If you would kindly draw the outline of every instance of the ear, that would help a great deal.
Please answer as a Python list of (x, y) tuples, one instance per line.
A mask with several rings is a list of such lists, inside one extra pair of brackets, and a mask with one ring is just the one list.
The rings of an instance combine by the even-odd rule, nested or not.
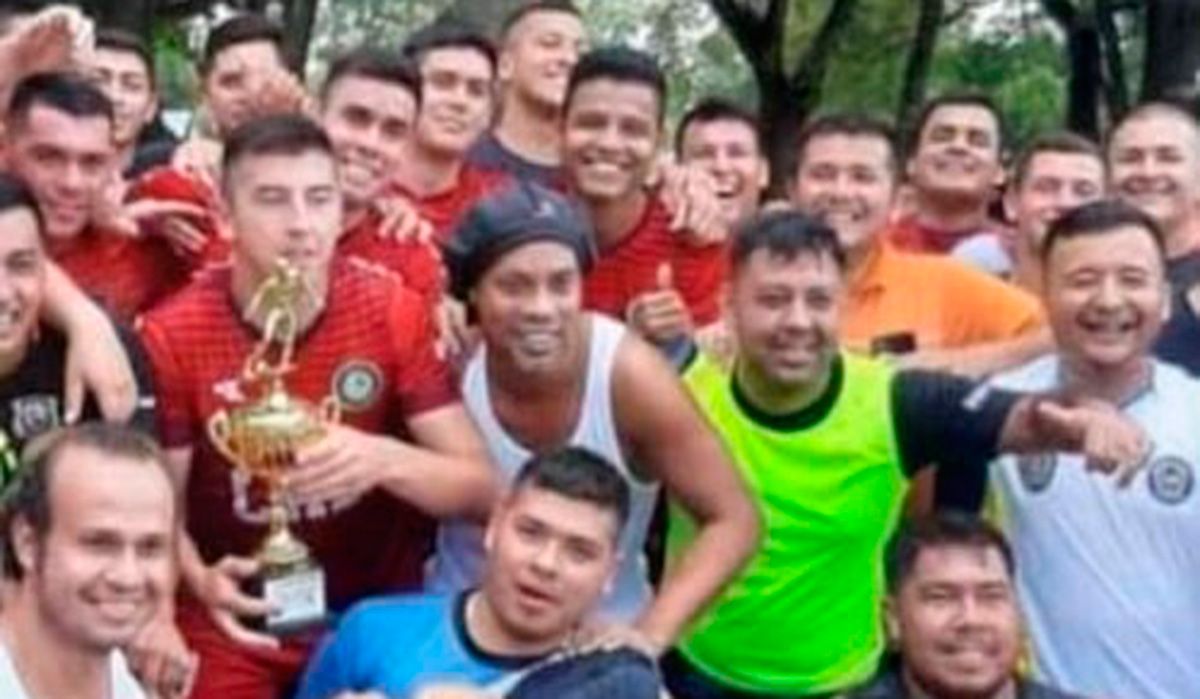
[(507, 83), (511, 81), (515, 71), (515, 63), (509, 50), (502, 50), (497, 61), (496, 80), (502, 87)]
[(767, 189), (770, 181), (770, 164), (768, 159), (764, 157), (759, 157), (755, 181), (757, 189), (760, 194)]
[(1006, 219), (1011, 223), (1015, 223), (1017, 216), (1017, 194), (1015, 185), (1010, 185), (1005, 188), (1001, 198), (1001, 203)]
[(883, 600), (883, 617), (887, 642), (890, 648), (894, 648), (899, 645), (901, 638), (901, 634), (896, 599), (891, 595), (886, 595)]
[(32, 526), (23, 517), (19, 517), (11, 525), (12, 548), (20, 568), (27, 573), (36, 568), (39, 546), (38, 537)]

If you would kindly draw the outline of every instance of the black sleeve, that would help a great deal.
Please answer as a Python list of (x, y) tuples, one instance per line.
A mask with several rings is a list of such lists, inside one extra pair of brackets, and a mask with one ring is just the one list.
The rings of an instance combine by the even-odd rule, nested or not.
[(1018, 399), (1018, 395), (953, 375), (930, 371), (912, 370), (898, 373), (892, 388), (893, 414), (901, 461), (906, 473), (911, 475), (925, 466), (938, 466), (935, 499), (936, 507), (975, 511), (981, 506), (986, 485), (987, 465), (997, 454), (1000, 435), (1009, 414)]

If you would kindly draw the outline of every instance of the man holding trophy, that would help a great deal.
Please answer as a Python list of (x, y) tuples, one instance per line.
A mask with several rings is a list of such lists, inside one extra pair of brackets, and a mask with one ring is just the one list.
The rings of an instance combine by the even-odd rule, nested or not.
[[(353, 259), (333, 259), (342, 221), (342, 198), (333, 148), (321, 128), (300, 116), (277, 116), (250, 122), (228, 136), (221, 183), (234, 238), (230, 264), (208, 270), (144, 320), (142, 331), (155, 370), (160, 408), (159, 429), (186, 512), (181, 558), (183, 586), (173, 622), (201, 659), (193, 698), (250, 699), (284, 696), (292, 689), (327, 616), (368, 595), (416, 589), (436, 518), (455, 516), (485, 517), (495, 494), (481, 441), (461, 406), (452, 376), (434, 351), (436, 333), (426, 305), (396, 277)], [(143, 645), (183, 650), (169, 618), (163, 618), (143, 639)]]

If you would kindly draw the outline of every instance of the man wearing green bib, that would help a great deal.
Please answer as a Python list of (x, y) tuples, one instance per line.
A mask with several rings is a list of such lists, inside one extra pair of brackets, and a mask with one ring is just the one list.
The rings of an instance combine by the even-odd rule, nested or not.
[[(1145, 449), (1143, 433), (1109, 407), (1075, 404), (1050, 396), (1029, 396), (979, 387), (970, 380), (928, 371), (896, 371), (883, 362), (841, 351), (836, 331), (845, 259), (831, 228), (797, 211), (773, 211), (748, 222), (733, 240), (728, 322), (740, 351), (729, 371), (703, 355), (695, 358), (684, 377), (693, 397), (725, 443), (759, 507), (764, 525), (763, 544), (753, 560), (695, 622), (663, 664), (672, 694), (690, 699), (825, 696), (862, 682), (874, 672), (885, 641), (879, 612), (883, 591), (882, 553), (897, 523), (909, 479), (927, 464), (961, 472), (982, 467), (998, 452), (1083, 451), (1092, 467), (1125, 473), (1137, 465)], [(667, 540), (670, 553), (684, 549), (694, 533), (686, 515), (673, 507)]]

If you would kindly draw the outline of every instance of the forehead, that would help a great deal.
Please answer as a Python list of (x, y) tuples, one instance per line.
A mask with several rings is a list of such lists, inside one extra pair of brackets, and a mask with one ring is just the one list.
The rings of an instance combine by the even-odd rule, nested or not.
[(961, 129), (984, 130), (993, 134), (999, 131), (999, 125), (996, 115), (989, 109), (981, 105), (965, 104), (948, 104), (935, 107), (928, 116), (922, 129), (922, 142), (932, 129), (940, 127), (951, 126)]
[(223, 49), (214, 57), (212, 68), (212, 74), (236, 71), (249, 68), (258, 69), (275, 68), (282, 67), (282, 62), (277, 46), (269, 40), (261, 39), (234, 44)]
[(707, 120), (696, 120), (688, 124), (683, 135), (683, 144), (685, 149), (718, 143), (735, 142), (749, 145), (757, 150), (757, 134), (751, 125), (742, 120), (731, 117), (722, 117), (717, 119)]
[(827, 253), (814, 254), (810, 251), (803, 250), (790, 257), (775, 252), (765, 247), (754, 250), (739, 267), (736, 276), (739, 284), (753, 287), (757, 285), (778, 285), (782, 284), (807, 287), (816, 286), (837, 286), (843, 277), (841, 271), (833, 257)]
[(970, 584), (1000, 582), (1010, 586), (1011, 580), (1003, 555), (994, 547), (951, 545), (925, 547), (917, 555), (910, 576), (910, 583), (917, 584), (932, 582)]
[(65, 148), (100, 151), (108, 149), (111, 141), (111, 121), (104, 115), (75, 116), (46, 104), (36, 103), (31, 107), (25, 119), (21, 120), (13, 135), (18, 140), (27, 139), (39, 142), (48, 141)]
[(0, 211), (0, 256), (5, 256), (12, 253), (40, 249), (40, 242), (38, 221), (35, 215), (27, 208), (19, 206)]
[(867, 164), (886, 169), (891, 161), (891, 146), (886, 140), (876, 135), (868, 134), (846, 134), (833, 133), (817, 135), (807, 142), (801, 154), (803, 163), (829, 162), (842, 163)]
[(581, 82), (575, 89), (568, 106), (568, 115), (583, 111), (592, 112), (635, 114), (657, 121), (660, 104), (658, 95), (655, 89), (646, 83), (601, 77)]
[(533, 519), (562, 536), (604, 544), (611, 543), (617, 532), (617, 516), (615, 512), (588, 501), (569, 498), (552, 491), (526, 484), (514, 490), (508, 504), (509, 512), (516, 517)]
[(115, 73), (127, 73), (134, 72), (144, 76), (148, 76), (148, 69), (141, 56), (133, 51), (109, 47), (99, 47), (94, 50), (92, 61), (94, 68)]
[(308, 188), (317, 186), (336, 185), (337, 179), (335, 163), (332, 154), (316, 149), (309, 149), (299, 153), (244, 154), (234, 165), (232, 175), (237, 178), (239, 186), (244, 188), (263, 187)]
[(420, 69), (423, 75), (429, 75), (435, 73), (450, 73), (473, 79), (491, 80), (493, 76), (492, 64), (484, 53), (474, 47), (462, 46), (448, 46), (430, 49), (423, 54), (420, 60)]
[(1191, 152), (1200, 147), (1200, 130), (1192, 120), (1184, 116), (1167, 111), (1150, 111), (1122, 123), (1113, 133), (1111, 139), (1111, 149), (1116, 150), (1131, 148), (1156, 148), (1168, 146)]
[(585, 32), (582, 20), (575, 14), (560, 10), (544, 9), (529, 12), (512, 27), (509, 33), (509, 40), (518, 40), (537, 37), (549, 34), (560, 34), (572, 38), (582, 38)]
[(515, 273), (535, 274), (540, 273), (555, 273), (567, 270), (579, 271), (579, 263), (572, 249), (561, 243), (547, 240), (540, 240), (518, 246), (502, 254), (493, 264), (485, 276), (499, 275)]
[[(107, 528), (167, 535), (173, 525), (175, 501), (173, 490), (166, 474), (160, 467), (121, 456), (108, 455), (92, 448), (68, 446), (56, 456), (50, 492), (55, 525), (73, 529), (92, 528)], [(105, 477), (94, 477), (97, 472), (103, 472)]]
[(1113, 267), (1117, 266), (1155, 269), (1163, 267), (1162, 255), (1149, 231), (1138, 225), (1124, 225), (1109, 230), (1058, 240), (1050, 251), (1047, 261), (1048, 268), (1067, 271), (1081, 267)]
[(357, 74), (349, 74), (338, 78), (330, 87), (326, 100), (326, 108), (336, 108), (350, 104), (365, 107), (394, 117), (409, 118), (416, 112), (416, 99), (414, 94), (407, 86), (394, 82)]
[(1026, 179), (1048, 176), (1087, 179), (1099, 183), (1103, 181), (1104, 166), (1099, 156), (1095, 154), (1046, 150), (1033, 154), (1027, 166)]

